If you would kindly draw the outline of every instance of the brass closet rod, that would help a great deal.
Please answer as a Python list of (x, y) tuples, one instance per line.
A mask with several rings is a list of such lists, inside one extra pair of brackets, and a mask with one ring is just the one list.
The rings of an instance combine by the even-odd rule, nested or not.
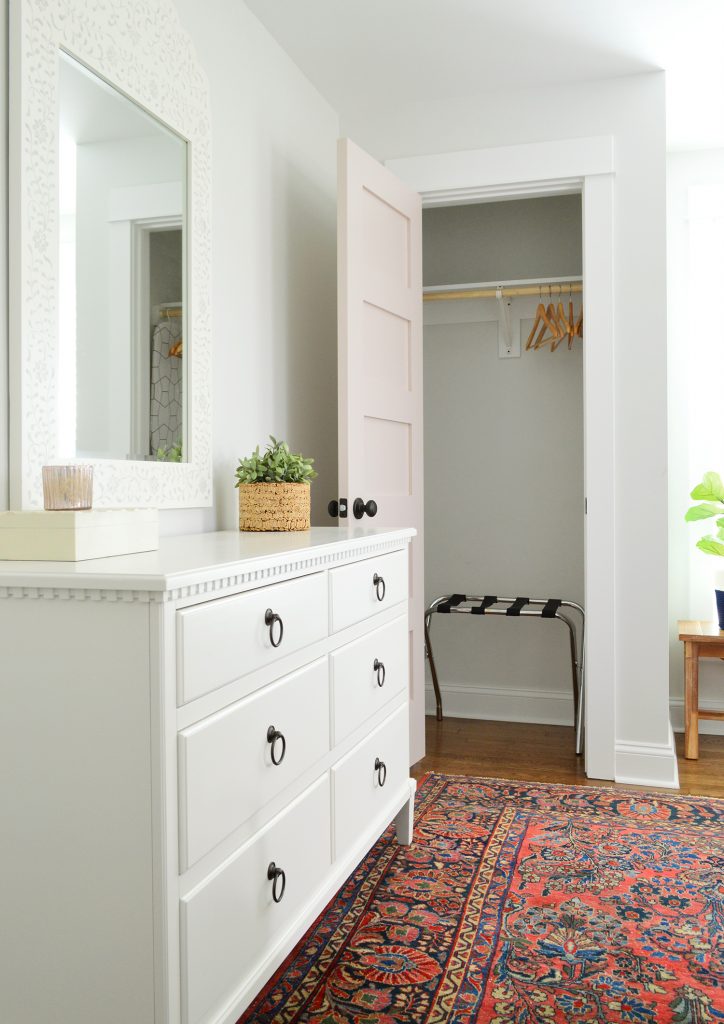
[(579, 278), (575, 281), (554, 281), (550, 283), (490, 286), (476, 286), (448, 288), (436, 288), (423, 291), (423, 301), (444, 301), (462, 299), (491, 298), (502, 297), (539, 296), (544, 299), (572, 294), (580, 294), (584, 290)]

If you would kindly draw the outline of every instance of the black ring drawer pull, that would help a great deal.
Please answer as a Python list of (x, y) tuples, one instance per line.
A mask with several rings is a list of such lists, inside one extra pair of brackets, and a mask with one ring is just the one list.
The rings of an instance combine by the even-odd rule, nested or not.
[[(282, 732), (276, 729), (274, 725), (270, 725), (267, 731), (267, 741), (271, 746), (270, 752), (272, 763), (276, 766), (280, 765), (284, 759), (286, 751), (286, 739)], [(277, 741), (281, 741), (281, 752), (278, 758), (275, 756), (276, 752), (276, 745)]]
[(376, 592), (377, 600), (381, 602), (384, 599), (386, 591), (386, 586), (384, 578), (375, 573), (373, 577), (373, 582)]
[(379, 757), (375, 759), (375, 769), (380, 787), (384, 787), (387, 776), (387, 770), (386, 765)]
[(374, 659), (373, 667), (377, 677), (377, 683), (379, 687), (383, 686), (385, 681), (386, 673), (385, 664), (378, 659)]
[[(275, 862), (271, 862), (268, 867), (267, 876), (268, 880), (272, 881), (272, 898), (275, 903), (280, 903), (284, 895), (286, 886), (286, 876), (284, 871), (276, 866)], [(277, 892), (277, 882), (281, 878), (281, 891)]]
[[(284, 626), (281, 617), (270, 608), (265, 611), (265, 623), (269, 628), (269, 636), (272, 647), (278, 648), (282, 642), (284, 631)], [(274, 627), (276, 623), (279, 627), (278, 638), (275, 643), (274, 632)]]

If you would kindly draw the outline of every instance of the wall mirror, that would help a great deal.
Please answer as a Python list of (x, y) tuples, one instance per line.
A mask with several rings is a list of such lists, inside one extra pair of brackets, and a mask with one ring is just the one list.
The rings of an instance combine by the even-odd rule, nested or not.
[(10, 388), (11, 508), (42, 507), (41, 466), (51, 462), (93, 462), (96, 506), (200, 507), (211, 503), (209, 241), (209, 119), (206, 81), (170, 0), (158, 0), (144, 14), (131, 0), (13, 0), (11, 11), (11, 69), (14, 85), (11, 115), (11, 242), (12, 246)]

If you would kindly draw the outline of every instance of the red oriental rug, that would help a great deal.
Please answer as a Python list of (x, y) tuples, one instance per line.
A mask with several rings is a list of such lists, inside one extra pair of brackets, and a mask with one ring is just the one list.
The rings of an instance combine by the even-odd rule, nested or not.
[(706, 1024), (724, 1020), (724, 801), (431, 774), (419, 787), (414, 845), (398, 846), (392, 829), (377, 843), (242, 1018), (244, 1024), (544, 1024), (559, 1022)]

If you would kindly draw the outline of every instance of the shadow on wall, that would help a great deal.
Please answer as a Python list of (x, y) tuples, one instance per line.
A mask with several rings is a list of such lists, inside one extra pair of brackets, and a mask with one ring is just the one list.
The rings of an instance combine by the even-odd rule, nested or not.
[[(272, 147), (267, 154), (267, 167), (254, 202), (246, 206), (247, 219), (243, 229), (258, 240), (252, 250), (243, 245), (235, 273), (240, 274), (233, 300), (238, 309), (247, 311), (234, 321), (237, 335), (224, 367), (216, 366), (217, 392), (232, 393), (236, 408), (225, 410), (233, 419), (233, 448), (222, 442), (227, 457), (215, 465), (215, 504), (220, 513), (220, 528), (233, 529), (238, 519), (234, 473), (238, 459), (259, 444), (263, 449), (270, 433), (287, 440), (292, 448), (314, 458), (318, 476), (312, 485), (312, 525), (330, 525), (325, 505), (337, 490), (336, 208), (331, 170), (327, 190), (307, 172), (305, 166)], [(243, 386), (234, 389), (228, 375), (240, 374)], [(335, 149), (330, 146), (329, 167), (335, 168)], [(226, 278), (222, 286), (226, 296), (234, 283)]]
[(283, 433), (293, 448), (313, 457), (318, 476), (312, 485), (312, 525), (332, 525), (325, 508), (337, 491), (337, 362), (336, 206), (325, 192), (297, 165), (275, 152), (272, 159), (273, 217), (273, 237), (280, 242), (280, 249), (275, 253), (276, 271), (271, 277), (275, 293), (270, 304), (272, 324), (273, 421), (284, 426)]

